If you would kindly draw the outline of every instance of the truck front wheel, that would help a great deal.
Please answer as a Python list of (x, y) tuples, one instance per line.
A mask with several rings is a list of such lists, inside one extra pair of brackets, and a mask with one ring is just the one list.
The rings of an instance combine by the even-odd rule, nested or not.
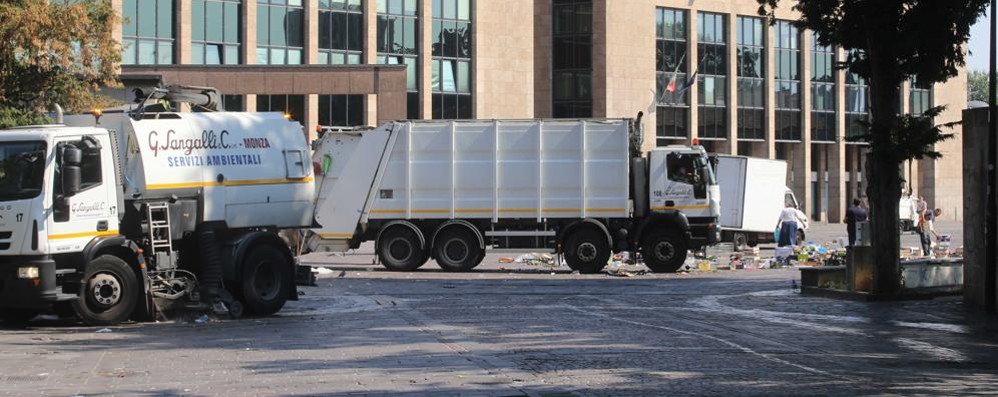
[(79, 293), (79, 299), (74, 302), (74, 309), (77, 315), (88, 325), (112, 325), (120, 323), (128, 319), (140, 299), (140, 291), (135, 272), (131, 267), (120, 258), (110, 255), (101, 255), (87, 264)]
[(609, 244), (605, 235), (590, 228), (586, 228), (574, 232), (567, 237), (563, 250), (565, 260), (570, 268), (583, 274), (595, 274), (600, 272), (607, 264), (611, 254)]
[(382, 264), (388, 269), (394, 271), (414, 271), (423, 265), (427, 260), (427, 256), (425, 251), (421, 247), (419, 238), (414, 231), (406, 227), (398, 226), (394, 226), (384, 231), (378, 240), (377, 253)]
[(683, 265), (686, 259), (688, 248), (684, 239), (674, 233), (662, 232), (655, 232), (644, 239), (642, 246), (642, 255), (646, 266), (652, 271), (656, 273), (674, 273)]
[(476, 267), (481, 261), (483, 250), (480, 246), (478, 240), (471, 230), (460, 226), (452, 226), (444, 229), (436, 240), (434, 251), (435, 258), (439, 266), (446, 271), (453, 272), (462, 272), (469, 271)]
[(291, 292), (290, 287), (293, 282), (291, 270), (292, 266), (284, 255), (275, 247), (271, 245), (262, 245), (251, 250), (243, 262), (241, 288), (246, 310), (254, 314), (264, 316), (274, 314), (284, 306)]

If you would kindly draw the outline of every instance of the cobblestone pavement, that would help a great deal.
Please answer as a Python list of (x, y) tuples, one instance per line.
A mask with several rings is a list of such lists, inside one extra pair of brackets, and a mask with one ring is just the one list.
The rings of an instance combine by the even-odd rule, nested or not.
[(680, 275), (640, 275), (631, 278), (575, 275), (562, 270), (498, 264), (491, 256), (479, 271), (465, 274), (442, 274), (432, 263), (415, 273), (388, 273), (370, 265), (370, 255), (310, 256), (333, 270), (275, 317), (195, 323), (130, 324), (102, 330), (59, 320), (36, 320), (29, 329), (0, 329), (0, 395), (470, 395), (475, 396), (768, 395), (995, 395), (998, 391), (998, 317), (971, 313), (957, 298), (870, 304), (798, 296), (791, 287), (800, 275), (794, 270), (763, 270)]

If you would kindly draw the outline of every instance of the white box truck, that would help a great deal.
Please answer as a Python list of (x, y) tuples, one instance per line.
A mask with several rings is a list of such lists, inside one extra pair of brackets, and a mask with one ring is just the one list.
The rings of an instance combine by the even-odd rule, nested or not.
[[(788, 167), (786, 161), (739, 156), (719, 155), (716, 159), (717, 176), (722, 198), (720, 216), (720, 223), (722, 227), (722, 241), (734, 243), (737, 249), (773, 241), (780, 213), (789, 203), (796, 208), (800, 206), (793, 192), (786, 185)], [(798, 225), (798, 241), (804, 241), (806, 231), (808, 224)]]
[[(276, 229), (313, 227), (314, 187), (310, 150), (300, 124), (286, 120), (278, 113), (174, 113), (141, 107), (132, 112), (67, 117), (65, 124), (16, 128), (0, 132), (0, 316), (6, 319), (26, 318), (55, 305), (72, 308), (87, 324), (113, 324), (175, 305), (197, 304), (238, 315), (244, 311), (262, 315), (277, 312), (288, 299), (296, 299), (293, 257), (287, 245), (276, 235)], [(158, 97), (170, 98), (169, 93), (159, 92)]]
[(379, 262), (391, 270), (412, 271), (433, 259), (446, 271), (468, 271), (483, 261), (486, 248), (548, 250), (562, 253), (569, 267), (585, 274), (601, 271), (613, 252), (641, 252), (646, 265), (656, 272), (673, 272), (682, 266), (689, 250), (716, 243), (718, 236), (719, 189), (703, 147), (669, 146), (641, 155), (640, 115), (638, 120), (488, 120), (392, 122), (372, 130), (327, 132), (318, 143), (313, 159), (319, 171), (316, 219), (320, 225), (308, 239), (308, 248), (317, 251), (339, 251), (358, 247), (363, 241), (374, 241)]

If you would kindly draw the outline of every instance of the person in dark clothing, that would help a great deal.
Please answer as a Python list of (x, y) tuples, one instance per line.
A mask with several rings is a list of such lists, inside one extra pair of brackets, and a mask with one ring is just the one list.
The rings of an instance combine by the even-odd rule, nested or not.
[(863, 222), (867, 220), (868, 216), (866, 209), (862, 205), (862, 201), (859, 199), (853, 199), (853, 206), (848, 209), (846, 214), (845, 221), (847, 228), (849, 247), (855, 246), (856, 236), (856, 226), (858, 222)]

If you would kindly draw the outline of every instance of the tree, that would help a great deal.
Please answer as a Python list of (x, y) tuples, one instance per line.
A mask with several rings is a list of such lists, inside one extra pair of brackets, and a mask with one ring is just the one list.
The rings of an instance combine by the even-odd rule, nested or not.
[(987, 73), (983, 71), (970, 71), (968, 74), (968, 101), (979, 101), (987, 103), (989, 94), (988, 89), (988, 83), (989, 77)]
[[(971, 27), (988, 6), (988, 0), (790, 0), (799, 16), (795, 22), (798, 27), (813, 30), (820, 45), (837, 45), (851, 51), (852, 55), (840, 65), (865, 78), (870, 84), (871, 119), (866, 137), (870, 144), (868, 195), (870, 199), (874, 265), (873, 284), (874, 294), (895, 295), (900, 292), (899, 261), (898, 207), (902, 186), (902, 163), (909, 159), (938, 155), (930, 145), (943, 139), (939, 128), (925, 128), (922, 122), (904, 122), (896, 112), (896, 105), (901, 99), (900, 85), (911, 76), (924, 83), (942, 82), (956, 76), (965, 62), (964, 44), (968, 41)], [(757, 0), (760, 4), (759, 13), (773, 20), (780, 0)]]
[(111, 37), (118, 20), (109, 0), (0, 0), (0, 123), (18, 125), (38, 122), (47, 108), (56, 102), (70, 110), (77, 111), (108, 104), (109, 100), (99, 95), (100, 86), (117, 86), (117, 70), (121, 54), (119, 44)]

